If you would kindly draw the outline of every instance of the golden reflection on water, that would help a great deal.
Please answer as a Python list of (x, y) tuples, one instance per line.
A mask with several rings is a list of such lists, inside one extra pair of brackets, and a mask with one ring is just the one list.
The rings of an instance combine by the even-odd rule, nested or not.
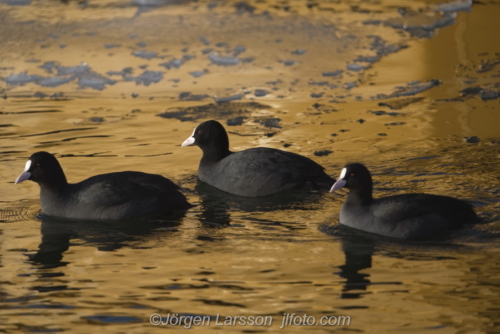
[[(253, 4), (256, 12), (234, 14), (234, 3), (222, 3), (213, 11), (203, 3), (178, 4), (139, 11), (136, 7), (110, 1), (101, 5), (93, 4), (83, 11), (73, 3), (64, 7), (58, 3), (14, 7), (0, 3), (1, 18), (8, 22), (1, 31), (0, 76), (4, 79), (14, 73), (48, 76), (38, 65), (57, 60), (61, 66), (77, 66), (86, 61), (97, 74), (133, 67), (135, 77), (145, 70), (165, 72), (162, 81), (147, 86), (109, 76), (118, 81), (101, 91), (78, 87), (77, 81), (51, 88), (31, 83), (15, 87), (0, 80), (0, 92), (8, 97), (0, 103), (1, 174), (5, 184), (1, 189), (0, 262), (2, 267), (0, 284), (1, 322), (6, 332), (58, 330), (76, 332), (159, 332), (165, 328), (148, 324), (151, 313), (237, 316), (270, 315), (275, 319), (272, 327), (192, 327), (192, 331), (278, 331), (283, 313), (351, 316), (351, 327), (288, 327), (285, 332), (348, 330), (387, 332), (427, 331), (437, 329), (443, 333), (494, 331), (498, 307), (498, 209), (499, 99), (461, 98), (460, 90), (472, 86), (493, 87), (498, 81), (498, 68), (478, 74), (480, 63), (499, 59), (496, 39), (498, 8), (491, 4), (474, 6), (471, 13), (459, 12), (455, 24), (436, 31), (432, 39), (418, 39), (384, 25), (362, 25), (366, 19), (386, 19), (396, 15), (392, 3), (360, 4), (365, 13), (346, 4), (326, 4), (306, 11), (301, 3), (291, 3), (287, 11), (266, 3)], [(217, 117), (223, 122), (238, 115), (248, 117), (241, 126), (227, 126), (233, 151), (260, 146), (285, 149), (313, 158), (335, 177), (346, 162), (362, 161), (373, 171), (377, 196), (408, 192), (425, 192), (449, 195), (473, 201), (485, 222), (430, 243), (403, 243), (359, 234), (339, 226), (337, 216), (346, 193), (304, 195), (298, 202), (291, 199), (265, 202), (234, 198), (197, 184), (195, 174), (202, 153), (197, 147), (179, 147), (198, 123), (214, 116), (196, 114), (214, 100), (180, 101), (180, 92), (222, 97), (242, 93), (246, 98), (234, 103), (233, 113)], [(122, 170), (137, 170), (165, 175), (180, 184), (195, 208), (166, 224), (127, 226), (81, 222), (66, 223), (34, 217), (38, 207), (38, 187), (35, 183), (12, 184), (30, 154), (43, 149), (57, 154), (71, 183), (96, 174)], [(371, 99), (415, 80), (425, 81), (435, 78), (442, 81), (441, 85), (415, 95), (424, 98), (396, 111), (396, 116), (371, 113), (394, 111), (377, 103), (406, 99)], [(357, 72), (344, 70), (357, 56), (373, 55), (371, 34), (380, 36), (390, 45), (408, 44), (407, 48), (383, 57), (366, 71)], [(232, 68), (211, 64), (201, 50), (211, 47), (222, 53), (239, 45), (246, 46), (241, 56), (256, 58)], [(190, 109), (191, 122), (158, 117), (159, 113)], [(196, 55), (178, 69), (166, 69), (158, 64), (185, 55)], [(150, 60), (131, 55), (140, 49), (159, 54)], [(257, 122), (278, 117), (281, 128), (266, 127)], [(60, 98), (33, 98), (37, 90), (48, 95), (62, 91)], [(341, 77), (322, 77), (321, 72), (343, 69)], [(189, 72), (206, 69), (208, 73), (196, 79)], [(269, 91), (263, 98), (253, 95), (258, 87)], [(339, 88), (310, 85), (324, 80)], [(479, 136), (479, 143), (466, 143), (464, 137)], [(333, 150), (327, 156), (315, 156), (314, 151)], [(308, 50), (303, 56), (291, 53), (297, 49)], [(106, 49), (105, 43), (116, 43), (122, 46)], [(208, 46), (199, 41), (202, 35), (211, 42)], [(257, 109), (249, 105), (252, 100), (263, 105)], [(359, 87), (345, 89), (351, 81)]]

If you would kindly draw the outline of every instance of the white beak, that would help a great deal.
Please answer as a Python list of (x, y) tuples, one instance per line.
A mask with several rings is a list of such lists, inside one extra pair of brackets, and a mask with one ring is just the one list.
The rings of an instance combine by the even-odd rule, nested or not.
[(30, 178), (31, 177), (31, 173), (29, 172), (24, 172), (20, 174), (15, 181), (15, 185), (16, 184), (20, 183)]
[(20, 174), (16, 180), (15, 183), (16, 184), (20, 183), (30, 178), (31, 174), (31, 173), (27, 171), (30, 169), (31, 165), (31, 160), (28, 160), (25, 165), (25, 169), (24, 169), (23, 173)]
[(183, 147), (193, 145), (195, 142), (195, 138), (192, 136), (188, 138), (180, 145)]
[(334, 184), (330, 190), (330, 192), (332, 192), (341, 188), (345, 186), (346, 182), (345, 180), (337, 180)]
[(339, 177), (339, 178), (334, 184), (330, 190), (330, 192), (332, 192), (341, 188), (345, 186), (347, 182), (344, 179), (346, 175), (347, 171), (346, 168), (343, 168)]

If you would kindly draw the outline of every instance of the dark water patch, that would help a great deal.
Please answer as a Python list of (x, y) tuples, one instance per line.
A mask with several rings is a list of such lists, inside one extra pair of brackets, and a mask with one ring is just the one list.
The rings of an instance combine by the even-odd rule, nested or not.
[(174, 111), (157, 114), (157, 116), (164, 118), (171, 119), (177, 119), (183, 122), (186, 121), (192, 121), (197, 119), (197, 118), (189, 114), (187, 110), (182, 110), (178, 111)]
[(212, 103), (206, 105), (183, 108), (173, 108), (167, 109), (167, 111), (156, 115), (168, 119), (177, 119), (181, 121), (193, 121), (201, 119), (226, 119), (233, 116), (240, 117), (236, 115), (244, 114), (245, 115), (249, 115), (253, 112), (265, 109), (272, 109), (272, 107), (255, 102), (244, 102), (240, 103), (235, 102), (231, 103), (217, 104)]
[(310, 85), (325, 86), (329, 85), (329, 82), (327, 81), (309, 81), (308, 84)]
[(208, 289), (212, 287), (208, 284), (194, 285), (196, 284), (186, 284), (176, 283), (174, 284), (161, 285), (151, 286), (141, 286), (140, 288), (144, 289), (161, 290), (189, 290), (196, 289), (194, 290), (201, 289)]
[(124, 68), (120, 71), (109, 71), (105, 73), (109, 76), (118, 75), (119, 75), (123, 77), (124, 79), (133, 73), (133, 68), (131, 67), (127, 67), (125, 68)]
[(229, 126), (239, 126), (243, 124), (248, 117), (243, 116), (240, 116), (230, 119), (227, 120), (226, 123)]
[(281, 60), (277, 62), (282, 63), (284, 64), (282, 65), (288, 66), (292, 66), (296, 64), (298, 62), (295, 60)]
[(43, 326), (33, 326), (22, 324), (17, 324), (17, 329), (23, 332), (24, 333), (53, 333), (64, 332), (64, 329), (60, 328), (50, 328)]
[(58, 112), (62, 112), (62, 110), (56, 109), (47, 109), (43, 110), (32, 110), (17, 112), (6, 112), (0, 111), (0, 115), (19, 114), (24, 114), (43, 113), (49, 113)]
[(26, 308), (39, 309), (76, 309), (77, 307), (69, 305), (50, 303), (52, 304), (39, 304), (19, 305), (9, 307), (9, 309), (22, 309)]
[(59, 133), (76, 131), (93, 130), (98, 128), (96, 127), (90, 127), (86, 128), (78, 128), (68, 129), (58, 130), (47, 132), (34, 134), (22, 135), (18, 137), (30, 137), (47, 135)]
[[(25, 153), (25, 151), (0, 151), (0, 154), (5, 155), (16, 154), (21, 153)], [(4, 159), (3, 161), (5, 161)]]
[(339, 76), (345, 71), (341, 70), (337, 70), (335, 71), (330, 71), (322, 72), (322, 76), (329, 77), (334, 77)]
[[(18, 297), (12, 298), (2, 299), (2, 302), (13, 303), (25, 303), (29, 302), (33, 300), (38, 300), (43, 298), (39, 296), (21, 296), (23, 297)], [(2, 284), (8, 283), (6, 282), (2, 282)]]
[(106, 85), (113, 85), (117, 82), (114, 80), (112, 80), (96, 72), (88, 71), (78, 77), (78, 84), (80, 88), (90, 88), (98, 90), (104, 90), (106, 87)]
[(4, 79), (6, 83), (15, 86), (21, 86), (30, 83), (39, 81), (42, 77), (38, 75), (29, 75), (26, 73), (21, 73), (17, 74), (12, 74), (8, 76), (8, 77)]
[(369, 69), (372, 66), (368, 65), (362, 65), (358, 63), (351, 63), (346, 65), (346, 68), (351, 71), (357, 72)]
[[(42, 293), (52, 292), (59, 291), (76, 291), (84, 289), (91, 289), (89, 288), (71, 288), (66, 285), (55, 285), (53, 286), (34, 286), (30, 288), (30, 290), (34, 290), (39, 292)], [(45, 268), (54, 268), (51, 266), (47, 267)]]
[(500, 60), (496, 59), (497, 60), (486, 60), (482, 62), (481, 63), (478, 67), (477, 71), (475, 72), (480, 73), (484, 73), (493, 70), (496, 66), (496, 65), (500, 64)]
[(338, 109), (328, 105), (318, 103), (314, 103), (312, 106), (312, 108), (313, 108), (319, 112), (323, 113), (327, 113), (336, 112), (340, 110)]
[(481, 98), (483, 101), (497, 99), (500, 95), (500, 84), (496, 84), (491, 87), (492, 88), (486, 87), (482, 87), (478, 86), (474, 87), (469, 87), (462, 90), (459, 92), (465, 97), (475, 96)]
[(12, 74), (4, 79), (9, 85), (23, 85), (29, 83), (34, 83), (46, 87), (56, 87), (70, 82), (78, 78), (78, 82), (81, 88), (88, 87), (100, 90), (104, 89), (104, 85), (109, 84), (114, 84), (113, 80), (111, 80), (97, 73), (91, 71), (90, 66), (84, 64), (77, 66), (60, 66), (54, 61), (44, 63), (44, 64), (38, 67), (49, 73), (56, 72), (56, 76), (44, 77), (37, 75), (30, 75), (26, 73)]
[(201, 70), (189, 72), (189, 74), (195, 78), (198, 78), (208, 73), (209, 71), (206, 69), (202, 70)]
[(257, 89), (254, 91), (254, 95), (257, 97), (262, 97), (267, 95), (270, 93), (267, 90), (263, 89)]
[(201, 271), (194, 274), (197, 275), (204, 275), (202, 276), (209, 275), (215, 275), (216, 273), (217, 272), (202, 270), (204, 271)]
[(69, 157), (116, 157), (119, 155), (111, 155), (113, 154), (104, 155), (104, 153), (109, 153), (109, 151), (104, 151), (106, 152), (99, 152), (87, 154), (63, 154), (59, 155), (60, 158)]
[(142, 51), (134, 51), (132, 54), (133, 56), (149, 60), (157, 57), (158, 54), (156, 52), (152, 52), (144, 50), (140, 50)]
[(391, 116), (396, 116), (403, 115), (405, 114), (393, 111), (389, 112), (382, 110), (368, 110), (367, 112), (375, 115), (378, 116), (386, 115)]
[(61, 140), (53, 141), (49, 141), (39, 142), (39, 144), (48, 144), (62, 142), (66, 142), (80, 139), (95, 138), (105, 138), (114, 137), (111, 135), (92, 135), (88, 136), (83, 136), (67, 138)]
[(436, 4), (434, 10), (437, 11), (448, 12), (465, 11), (469, 12), (473, 4), (472, 0), (469, 1), (465, 0), (457, 0), (453, 1), (450, 1)]
[(437, 99), (434, 101), (441, 102), (463, 102), (464, 100), (460, 98), (448, 98), (446, 99)]
[(246, 47), (242, 45), (239, 45), (235, 47), (234, 46), (233, 51), (234, 55), (237, 56), (245, 52), (247, 49)]
[[(280, 221), (273, 220), (263, 219), (253, 217), (251, 218), (242, 218), (243, 221), (248, 221), (255, 224), (260, 225), (267, 228), (272, 227), (283, 227), (290, 231), (301, 230), (306, 228), (307, 227), (303, 224), (298, 224), (294, 222)], [(305, 210), (305, 208), (296, 208), (298, 209)]]
[(242, 58), (240, 59), (242, 63), (250, 63), (254, 61), (256, 59), (253, 57), (244, 57), (246, 58)]
[(357, 305), (349, 305), (347, 306), (342, 306), (336, 307), (337, 309), (348, 310), (365, 309), (369, 309), (369, 306)]
[(315, 150), (314, 155), (319, 157), (320, 156), (326, 156), (334, 152), (330, 150), (322, 150), (320, 151), (316, 151)]
[(389, 123), (386, 123), (383, 125), (388, 126), (397, 126), (404, 125), (407, 123), (405, 122), (393, 122)]
[(384, 25), (397, 29), (402, 29), (408, 31), (413, 36), (418, 38), (423, 37), (428, 38), (432, 37), (435, 30), (455, 23), (456, 14), (452, 12), (415, 11), (408, 9), (406, 9), (400, 12), (401, 16), (389, 19), (384, 22)]
[(145, 71), (133, 80), (138, 84), (136, 85), (144, 84), (142, 85), (148, 86), (153, 83), (157, 83), (161, 81), (163, 78), (163, 72), (157, 71)]
[(261, 283), (268, 284), (273, 284), (294, 285), (311, 284), (314, 282), (310, 281), (264, 281)]
[(369, 35), (368, 37), (372, 40), (371, 44), (371, 48), (376, 51), (376, 55), (379, 57), (386, 56), (393, 53), (397, 52), (408, 47), (406, 44), (391, 44), (386, 41), (379, 36), (373, 35)]
[(75, 75), (72, 77), (63, 78), (57, 77), (48, 77), (40, 79), (37, 83), (41, 86), (46, 87), (56, 87), (70, 82), (76, 79)]
[(404, 96), (415, 95), (419, 93), (432, 88), (441, 84), (441, 80), (433, 79), (425, 82), (421, 82), (417, 80), (408, 83), (404, 86), (397, 87), (397, 90), (392, 93), (388, 95), (384, 94), (379, 94), (373, 98), (376, 99), (384, 99)]
[(213, 64), (220, 66), (233, 66), (238, 65), (240, 61), (237, 57), (229, 56), (220, 56), (219, 54), (215, 53), (211, 53), (208, 57), (208, 58), (212, 63)]
[(244, 95), (245, 94), (239, 93), (241, 94), (230, 95), (232, 96), (222, 97), (220, 98), (215, 96), (213, 97), (215, 102), (219, 104), (223, 103), (227, 103), (233, 101), (235, 101), (243, 99)]
[(175, 68), (177, 69), (181, 67), (184, 63), (184, 60), (182, 59), (173, 59), (167, 62), (160, 63), (159, 66), (162, 66), (166, 68), (167, 69)]
[(256, 123), (258, 123), (265, 127), (270, 128), (281, 128), (280, 124), (278, 123), (282, 120), (279, 118), (267, 118), (265, 119), (257, 119), (253, 121)]
[(57, 69), (58, 65), (58, 62), (54, 61), (49, 61), (37, 67), (43, 69), (48, 73), (53, 73), (54, 70)]
[[(58, 70), (57, 71), (57, 75), (59, 76), (63, 76), (72, 75), (79, 76), (90, 71), (91, 70), (90, 66), (85, 65), (81, 65), (79, 66), (72, 66), (68, 67), (64, 66), (54, 66), (54, 69)], [(52, 70), (49, 70), (49, 74), (50, 72)]]
[(230, 307), (234, 307), (245, 308), (248, 307), (242, 304), (226, 302), (222, 300), (218, 300), (200, 299), (192, 299), (192, 301), (199, 301), (207, 305), (212, 305)]
[(439, 158), (442, 158), (442, 156), (432, 155), (430, 156), (426, 156), (413, 158), (407, 159), (407, 161), (422, 160), (427, 160)]
[(205, 36), (200, 36), (199, 38), (202, 43), (207, 46), (211, 44), (210, 40)]
[(349, 90), (358, 86), (359, 85), (355, 82), (348, 82), (343, 85), (343, 87), (344, 89)]
[(210, 97), (209, 95), (205, 94), (193, 94), (190, 92), (183, 92), (179, 94), (179, 99), (185, 101), (201, 101), (205, 99)]
[(376, 55), (377, 56), (362, 56), (360, 55), (353, 61), (358, 62), (374, 63), (380, 60), (380, 56)]
[(404, 108), (411, 104), (419, 102), (425, 99), (422, 97), (417, 97), (415, 98), (408, 98), (391, 101), (378, 103), (379, 106), (383, 106), (388, 107), (392, 110), (399, 110)]
[(90, 324), (102, 325), (119, 324), (140, 323), (144, 321), (140, 318), (136, 317), (127, 315), (96, 315), (92, 316), (86, 316), (80, 318), (86, 320)]
[[(208, 281), (211, 283), (216, 287), (219, 288), (226, 290), (239, 291), (253, 291), (255, 290), (254, 288), (239, 286), (241, 285), (229, 284), (227, 282), (213, 281)], [(240, 282), (238, 283), (242, 283), (244, 282)]]
[(480, 138), (476, 136), (472, 136), (470, 137), (464, 137), (464, 141), (467, 143), (472, 144), (476, 144), (480, 142)]
[(172, 152), (168, 152), (166, 153), (155, 154), (145, 155), (125, 155), (125, 157), (150, 157), (161, 156), (174, 154)]

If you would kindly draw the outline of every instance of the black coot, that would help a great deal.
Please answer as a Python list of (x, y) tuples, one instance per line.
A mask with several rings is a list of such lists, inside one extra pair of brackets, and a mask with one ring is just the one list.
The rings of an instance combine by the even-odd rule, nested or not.
[(342, 171), (338, 180), (333, 186), (330, 191), (345, 187), (349, 189), (349, 194), (341, 209), (340, 216), (340, 223), (364, 231), (389, 237), (404, 239), (421, 239), (429, 237), (443, 231), (459, 227), (465, 223), (477, 221), (477, 217), (471, 205), (461, 200), (445, 196), (416, 193), (398, 195), (376, 199), (372, 198), (372, 179), (369, 171), (364, 165), (357, 163), (346, 165)]
[(203, 152), (198, 171), (199, 179), (223, 191), (237, 195), (249, 197), (264, 196), (299, 187), (308, 186), (328, 189), (336, 181), (326, 174), (323, 167), (310, 159), (300, 155), (276, 149), (259, 147), (233, 153), (229, 149), (229, 139), (224, 127), (217, 121), (211, 120), (202, 123), (196, 127), (192, 135), (182, 143), (182, 146), (196, 145), (200, 147)]
[(39, 184), (41, 189), (40, 196), (42, 211), (48, 215), (64, 218), (105, 220), (143, 218), (157, 216), (177, 210), (184, 210), (191, 207), (177, 185), (171, 181), (159, 175), (128, 171), (97, 175), (75, 184), (69, 184), (59, 163), (52, 154), (45, 152), (37, 152), (32, 155), (27, 162), (24, 172), (15, 180), (16, 184), (27, 180), (31, 180)]

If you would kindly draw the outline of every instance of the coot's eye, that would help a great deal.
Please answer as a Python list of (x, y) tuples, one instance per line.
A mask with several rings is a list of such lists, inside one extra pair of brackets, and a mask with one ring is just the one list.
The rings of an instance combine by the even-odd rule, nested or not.
[(40, 163), (37, 163), (36, 166), (39, 167), (41, 166)]
[(202, 132), (203, 131), (199, 130), (198, 129), (197, 134), (202, 134)]
[(351, 173), (350, 176), (352, 177), (356, 174), (353, 173)]

